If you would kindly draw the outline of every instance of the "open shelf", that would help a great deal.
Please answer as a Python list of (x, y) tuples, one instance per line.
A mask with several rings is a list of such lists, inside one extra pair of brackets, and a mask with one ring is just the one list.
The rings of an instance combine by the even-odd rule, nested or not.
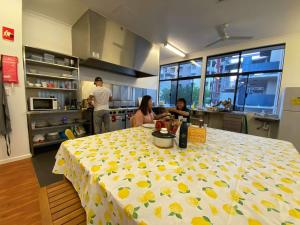
[(54, 67), (66, 69), (73, 70), (78, 70), (78, 68), (76, 67), (68, 66), (54, 63), (50, 63), (42, 61), (30, 59), (27, 58), (26, 61), (29, 64), (41, 65)]
[(66, 77), (54, 75), (51, 75), (39, 73), (33, 73), (27, 72), (27, 74), (28, 76), (37, 77), (54, 78), (53, 79), (69, 80), (77, 80), (77, 78), (73, 77), (74, 78), (70, 77)]
[(32, 131), (40, 131), (53, 129), (57, 129), (70, 127), (78, 125), (81, 125), (85, 123), (86, 122), (80, 122), (82, 123), (77, 122), (75, 123), (65, 124), (53, 126), (42, 127), (38, 128), (33, 128)]
[[(26, 99), (30, 99), (32, 97), (49, 97), (54, 95), (62, 109), (57, 110), (47, 110), (27, 111), (27, 116), (30, 150), (33, 156), (35, 153), (35, 148), (41, 148), (52, 145), (59, 144), (65, 140), (60, 138), (56, 140), (50, 141), (46, 140), (40, 143), (33, 143), (33, 138), (35, 134), (42, 133), (47, 133), (54, 131), (64, 130), (73, 126), (86, 124), (80, 121), (76, 122), (74, 121), (69, 124), (62, 124), (55, 126), (50, 126), (31, 129), (32, 122), (42, 118), (48, 120), (54, 119), (57, 117), (62, 116), (82, 118), (82, 111), (77, 109), (75, 110), (69, 109), (71, 101), (78, 98), (79, 90), (79, 58), (74, 56), (48, 50), (27, 46), (23, 46), (23, 59), (25, 74)], [(55, 87), (43, 87), (29, 86), (28, 83), (40, 83), (39, 80), (51, 81), (51, 83), (55, 83)], [(48, 61), (46, 53), (51, 55), (50, 59), (54, 58), (54, 61)], [(65, 82), (70, 84), (65, 86)], [(68, 108), (68, 110), (64, 110), (64, 108)], [(29, 105), (27, 105), (29, 110)]]
[(78, 113), (82, 111), (80, 110), (45, 110), (41, 111), (28, 111), (27, 114), (32, 115), (48, 114), (57, 114), (62, 113), (60, 114), (67, 113)]
[(40, 147), (52, 145), (62, 143), (64, 141), (66, 141), (66, 139), (59, 139), (51, 141), (46, 141), (38, 143), (33, 143), (33, 147)]
[[(56, 139), (58, 140), (49, 141), (45, 140), (47, 141), (37, 143), (33, 143), (33, 146), (34, 148), (38, 147), (51, 146), (49, 145), (59, 144), (67, 140), (68, 139)], [(84, 135), (76, 136), (76, 138), (80, 138), (85, 137), (88, 135), (86, 134), (82, 134)]]
[(26, 86), (26, 88), (31, 89), (42, 89), (47, 90), (62, 91), (76, 91), (79, 89), (75, 89), (61, 88), (54, 88), (42, 87)]

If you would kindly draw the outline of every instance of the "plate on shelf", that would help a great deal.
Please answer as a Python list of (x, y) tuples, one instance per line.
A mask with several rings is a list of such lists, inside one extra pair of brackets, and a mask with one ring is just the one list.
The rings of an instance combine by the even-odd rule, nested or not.
[(34, 86), (37, 87), (41, 87), (43, 86), (39, 83), (35, 83)]
[(153, 123), (146, 123), (142, 125), (143, 127), (151, 129), (149, 128), (155, 128), (155, 124)]
[(49, 125), (52, 126), (57, 126), (62, 125), (62, 122), (61, 121), (57, 121), (53, 120), (54, 121), (48, 121)]
[(62, 74), (62, 77), (71, 78), (75, 77), (71, 74)]
[(37, 128), (41, 128), (46, 127), (48, 126), (48, 122), (44, 121), (39, 121), (35, 123), (35, 127)]

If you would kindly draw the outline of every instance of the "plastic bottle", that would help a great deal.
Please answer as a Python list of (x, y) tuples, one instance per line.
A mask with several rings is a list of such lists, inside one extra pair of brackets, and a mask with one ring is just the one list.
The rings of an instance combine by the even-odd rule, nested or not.
[(207, 134), (206, 129), (204, 124), (204, 120), (202, 119), (199, 120), (200, 136), (200, 141), (201, 143), (205, 143), (206, 142), (206, 138)]
[(186, 118), (184, 118), (182, 122), (180, 127), (179, 140), (179, 147), (182, 148), (187, 148), (188, 131), (188, 127)]

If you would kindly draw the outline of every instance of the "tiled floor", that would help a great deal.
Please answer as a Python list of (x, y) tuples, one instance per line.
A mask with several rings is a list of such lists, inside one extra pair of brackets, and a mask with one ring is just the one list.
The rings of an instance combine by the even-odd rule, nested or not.
[(49, 150), (42, 152), (35, 155), (32, 159), (33, 164), (39, 183), (41, 187), (54, 183), (63, 179), (63, 175), (56, 175), (52, 173), (52, 171), (55, 161), (55, 157), (57, 150)]

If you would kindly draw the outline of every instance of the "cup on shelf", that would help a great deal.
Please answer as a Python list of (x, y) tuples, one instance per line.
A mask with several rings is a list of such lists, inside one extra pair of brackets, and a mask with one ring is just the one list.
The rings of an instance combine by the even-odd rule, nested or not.
[(30, 87), (33, 87), (35, 85), (29, 81), (27, 81), (27, 85)]
[(48, 82), (47, 87), (52, 88), (54, 88), (54, 84), (53, 83), (49, 83)]
[(70, 66), (74, 67), (75, 65), (74, 59), (70, 59)]
[(47, 82), (41, 82), (42, 86), (43, 87), (47, 87), (47, 85), (48, 87)]

